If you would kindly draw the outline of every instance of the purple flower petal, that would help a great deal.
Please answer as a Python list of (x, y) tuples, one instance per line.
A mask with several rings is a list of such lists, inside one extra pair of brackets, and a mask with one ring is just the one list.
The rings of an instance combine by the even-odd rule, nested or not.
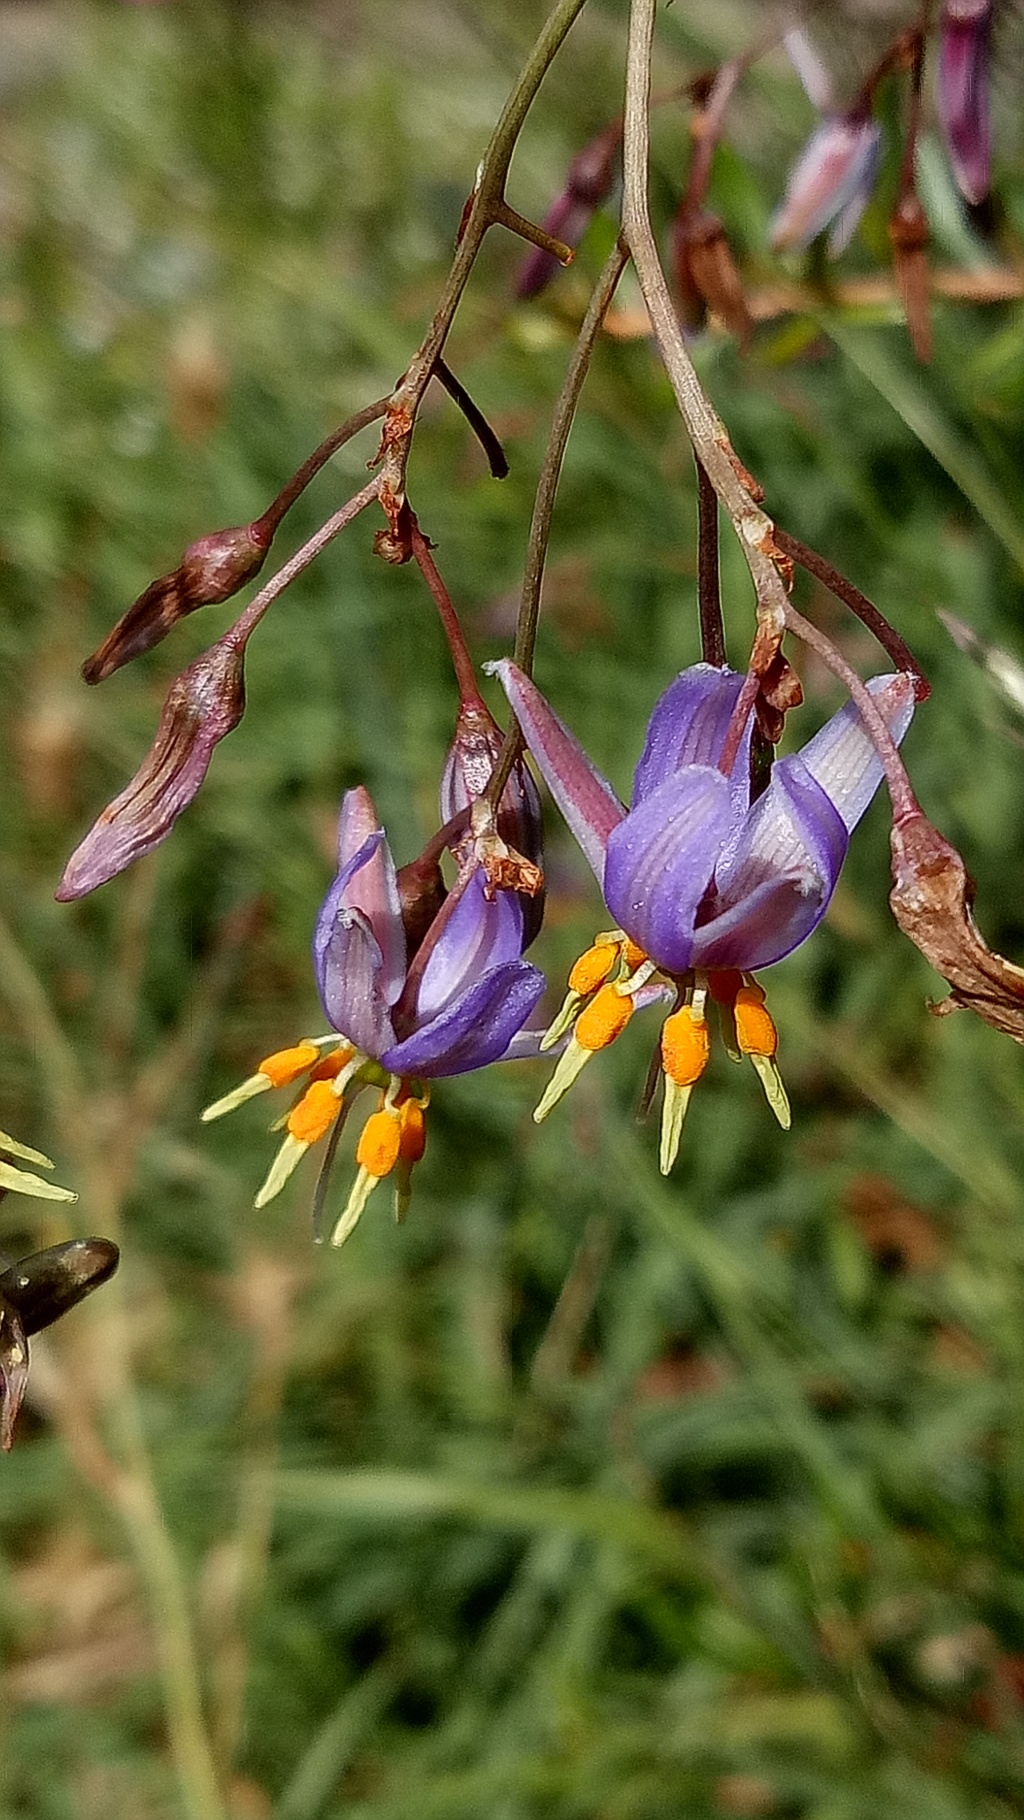
[[(682, 672), (657, 701), (648, 725), (644, 749), (634, 773), (633, 807), (684, 765), (716, 766), (744, 681), (742, 674), (701, 663)], [(734, 788), (734, 812), (743, 813), (749, 804), (750, 772), (749, 754), (753, 720), (748, 719), (730, 780)]]
[(339, 817), (338, 840), (338, 873), (328, 896), (350, 910), (360, 911), (371, 929), (380, 949), (382, 966), (381, 991), (387, 1004), (393, 1004), (401, 989), (407, 967), (406, 939), (394, 862), (368, 791), (361, 786), (345, 792)]
[(990, 184), (989, 60), (993, 0), (946, 0), (942, 15), (937, 82), (937, 108), (957, 184), (968, 203), (979, 204), (987, 194)]
[(387, 1002), (381, 989), (383, 966), (380, 949), (366, 918), (358, 911), (344, 909), (335, 890), (331, 892), (322, 909), (314, 944), (314, 968), (322, 1002), (330, 1025), (368, 1055), (377, 1057), (395, 1040)]
[(691, 962), (695, 913), (709, 883), (731, 819), (730, 786), (722, 772), (706, 766), (688, 766), (644, 798), (609, 836), (604, 881), (604, 898), (614, 918), (651, 959), (670, 973), (684, 972)]
[(545, 985), (544, 976), (527, 962), (516, 959), (493, 968), (465, 992), (452, 1006), (380, 1057), (383, 1065), (396, 1074), (436, 1078), (471, 1071), (502, 1058), (540, 999)]
[(714, 895), (702, 909), (702, 920), (692, 941), (693, 966), (754, 970), (783, 958), (811, 933), (823, 916), (847, 851), (848, 835), (844, 822), (825, 792), (807, 770), (800, 755), (792, 755), (774, 765), (770, 785), (752, 807), (730, 849), (715, 868)]
[(605, 851), (611, 831), (623, 820), (626, 810), (574, 737), (526, 675), (507, 659), (486, 667), (498, 677), (522, 729), (527, 744), (558, 807), (600, 882), (604, 874)]
[(832, 115), (820, 121), (790, 173), (786, 194), (771, 227), (771, 243), (777, 248), (806, 247), (831, 223), (843, 217), (829, 245), (834, 256), (846, 247), (873, 188), (881, 144), (881, 128), (867, 115)]
[(497, 890), (490, 899), (487, 895), (485, 873), (477, 866), (461, 891), (453, 889), (439, 914), (440, 934), (431, 933), (433, 943), (416, 996), (415, 1015), (417, 1023), (424, 1023), (437, 1017), (493, 967), (521, 958), (523, 935), (522, 914), (516, 893)]
[[(848, 829), (852, 831), (867, 808), (884, 775), (880, 759), (854, 702), (849, 702), (802, 748), (800, 756), (808, 771), (826, 793)], [(871, 678), (866, 685), (897, 744), (901, 741), (911, 721), (915, 704), (912, 679), (903, 672)]]

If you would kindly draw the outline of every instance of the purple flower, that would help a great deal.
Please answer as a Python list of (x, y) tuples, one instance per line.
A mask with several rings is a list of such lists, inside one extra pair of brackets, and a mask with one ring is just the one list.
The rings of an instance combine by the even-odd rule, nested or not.
[[(357, 1179), (331, 1239), (336, 1245), (348, 1238), (377, 1182), (393, 1173), (399, 1214), (407, 1207), (411, 1168), (424, 1152), (424, 1113), (432, 1080), (481, 1068), (499, 1059), (537, 1053), (538, 1037), (523, 1030), (544, 989), (544, 975), (523, 959), (525, 913), (517, 890), (496, 888), (492, 874), (541, 876), (537, 867), (514, 855), (484, 816), (473, 838), (460, 841), (458, 877), (445, 896), (432, 851), (402, 872), (417, 874), (411, 885), (397, 870), (369, 793), (361, 787), (346, 792), (339, 819), (338, 870), (318, 915), (313, 942), (314, 972), (330, 1032), (269, 1056), (251, 1078), (205, 1111), (204, 1119), (216, 1118), (263, 1090), (304, 1080), (304, 1089), (285, 1120), (286, 1135), (255, 1202), (260, 1207), (276, 1196), (310, 1146), (331, 1133), (315, 1205), (319, 1209), (338, 1134), (354, 1098), (367, 1086), (379, 1089), (379, 1104), (367, 1121), (356, 1149)], [(423, 903), (438, 904), (424, 930)]]
[[(679, 675), (655, 705), (634, 779), (632, 806), (627, 810), (529, 679), (509, 661), (494, 665), (537, 765), (601, 885), (606, 905), (619, 929), (599, 940), (570, 975), (570, 996), (552, 1030), (560, 1034), (580, 1011), (574, 1033), (537, 1113), (544, 1117), (591, 1053), (612, 1040), (657, 972), (672, 982), (680, 1008), (667, 1022), (663, 1051), (668, 1106), (671, 1086), (689, 1091), (708, 1058), (702, 1015), (708, 992), (727, 1006), (735, 1048), (755, 1058), (775, 1108), (788, 1124), (788, 1108), (774, 1065), (776, 1035), (751, 972), (782, 959), (811, 934), (823, 917), (839, 876), (851, 833), (883, 777), (881, 762), (857, 709), (849, 703), (799, 751), (775, 763), (765, 792), (751, 801), (749, 715), (730, 763), (721, 762), (745, 678), (730, 670), (698, 664)], [(867, 685), (895, 739), (902, 739), (915, 705), (911, 677), (900, 674), (875, 678)], [(679, 1131), (662, 1149), (674, 1155)]]
[(392, 1074), (430, 1079), (474, 1070), (505, 1055), (543, 991), (543, 975), (523, 959), (523, 912), (515, 892), (490, 890), (484, 868), (470, 857), (414, 956), (408, 961), (395, 864), (367, 790), (359, 787), (345, 794), (339, 823), (338, 872), (318, 916), (313, 946), (316, 979), (328, 1022), (355, 1047)]
[(937, 107), (955, 178), (962, 193), (970, 204), (981, 203), (990, 185), (989, 56), (993, 0), (946, 0), (942, 12), (937, 81)]
[(772, 222), (771, 240), (776, 249), (804, 248), (831, 225), (828, 246), (830, 255), (837, 258), (848, 246), (871, 193), (877, 172), (881, 142), (881, 128), (871, 117), (858, 108), (850, 113), (826, 116), (819, 122), (790, 173), (785, 196)]

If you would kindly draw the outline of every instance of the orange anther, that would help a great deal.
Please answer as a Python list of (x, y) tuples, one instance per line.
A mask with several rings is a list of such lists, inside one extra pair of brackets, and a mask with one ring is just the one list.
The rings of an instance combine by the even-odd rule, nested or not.
[(743, 975), (737, 970), (710, 971), (708, 975), (708, 989), (713, 1000), (717, 1003), (730, 1006), (743, 986)]
[(573, 1034), (576, 1042), (585, 1050), (598, 1051), (609, 1045), (623, 1030), (634, 1010), (632, 999), (616, 991), (614, 987), (605, 984), (581, 1014), (576, 1023)]
[(585, 998), (606, 980), (616, 962), (618, 950), (612, 943), (600, 943), (593, 945), (578, 958), (571, 969), (568, 979), (569, 990)]
[(773, 1058), (778, 1048), (778, 1037), (774, 1022), (764, 1003), (764, 992), (760, 986), (753, 984), (741, 988), (736, 997), (735, 1014), (738, 1047), (743, 1054)]
[(679, 1087), (692, 1086), (701, 1076), (707, 1065), (710, 1052), (710, 1036), (706, 1020), (690, 1006), (683, 1006), (669, 1017), (663, 1026), (661, 1036), (661, 1053), (664, 1072)]
[(311, 1071), (310, 1078), (313, 1082), (334, 1079), (353, 1058), (356, 1050), (349, 1046), (343, 1046), (324, 1055)]
[(400, 1128), (400, 1160), (410, 1166), (420, 1161), (424, 1153), (426, 1144), (426, 1124), (423, 1108), (417, 1099), (408, 1099), (401, 1105)]
[(287, 1118), (287, 1132), (298, 1141), (305, 1144), (316, 1143), (327, 1131), (338, 1116), (341, 1108), (341, 1101), (326, 1081), (312, 1083)]
[(310, 1042), (304, 1041), (292, 1047), (273, 1053), (258, 1064), (257, 1072), (267, 1077), (274, 1087), (290, 1084), (317, 1062), (320, 1050)]
[(623, 941), (622, 954), (628, 973), (633, 973), (647, 961), (647, 955), (628, 937)]
[(401, 1150), (401, 1115), (393, 1110), (382, 1109), (369, 1117), (360, 1136), (356, 1150), (356, 1161), (371, 1176), (382, 1178), (392, 1171), (399, 1159)]

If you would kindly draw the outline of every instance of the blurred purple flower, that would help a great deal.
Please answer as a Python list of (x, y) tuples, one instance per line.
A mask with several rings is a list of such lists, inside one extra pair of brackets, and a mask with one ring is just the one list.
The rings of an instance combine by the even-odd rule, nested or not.
[(837, 258), (848, 246), (872, 191), (878, 167), (882, 130), (871, 117), (859, 109), (849, 113), (827, 116), (819, 122), (791, 171), (785, 196), (772, 222), (771, 240), (776, 249), (804, 248), (831, 225), (828, 246), (830, 255)]
[(945, 0), (941, 19), (937, 83), (937, 107), (956, 181), (967, 202), (978, 205), (988, 193), (990, 178), (989, 67), (993, 0)]
[[(542, 225), (547, 233), (572, 248), (577, 247), (599, 206), (608, 196), (614, 184), (616, 159), (622, 136), (622, 122), (616, 122), (596, 136), (575, 157), (569, 167), (565, 187), (558, 195), (545, 216)], [(560, 261), (553, 253), (534, 246), (521, 265), (515, 288), (516, 297), (524, 302), (541, 293), (560, 268)]]

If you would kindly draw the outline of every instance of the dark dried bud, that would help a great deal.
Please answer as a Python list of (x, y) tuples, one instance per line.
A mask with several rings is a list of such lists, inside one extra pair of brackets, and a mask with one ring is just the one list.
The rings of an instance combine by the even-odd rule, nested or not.
[(786, 714), (801, 704), (803, 699), (803, 689), (797, 674), (783, 654), (779, 650), (772, 658), (760, 681), (759, 692), (755, 702), (757, 725), (766, 740), (773, 746), (778, 744), (783, 732)]
[[(505, 738), (502, 731), (481, 701), (460, 706), (454, 737), (446, 758), (440, 788), (440, 814), (442, 827), (485, 795)], [(539, 868), (543, 859), (543, 822), (538, 790), (524, 760), (518, 760), (501, 796), (495, 828), (506, 845)], [(543, 892), (539, 891), (522, 901), (525, 930), (524, 947), (534, 940), (543, 920)]]
[(929, 237), (928, 221), (917, 195), (911, 191), (899, 200), (889, 224), (889, 235), (892, 246), (896, 279), (904, 305), (910, 337), (917, 358), (924, 363), (930, 362), (932, 355), (932, 336), (929, 309), (929, 276), (926, 249)]
[(937, 108), (956, 182), (967, 202), (977, 205), (987, 196), (990, 182), (989, 66), (993, 0), (945, 0), (941, 22), (937, 85)]
[[(578, 246), (597, 209), (610, 193), (615, 179), (615, 165), (622, 134), (621, 122), (617, 122), (596, 136), (575, 157), (569, 167), (566, 184), (545, 215), (542, 225), (546, 232), (572, 248)], [(528, 300), (543, 290), (560, 268), (561, 261), (551, 252), (535, 246), (524, 260), (516, 282), (515, 293), (520, 300)]]
[(82, 666), (82, 676), (91, 685), (102, 681), (131, 660), (157, 645), (180, 619), (203, 606), (223, 603), (258, 573), (269, 549), (273, 532), (260, 520), (247, 526), (222, 530), (205, 536), (188, 547), (177, 570), (156, 579), (130, 607), (97, 650)]
[(205, 778), (216, 744), (238, 724), (244, 711), (244, 646), (231, 631), (199, 657), (171, 685), (152, 747), (129, 785), (101, 814), (68, 862), (56, 893), (57, 901), (68, 901), (89, 893), (158, 845), (167, 835), (180, 814), (193, 801)]
[(373, 553), (387, 563), (393, 566), (403, 565), (411, 559), (412, 549), (408, 536), (399, 525), (398, 529), (382, 528), (375, 533), (372, 543)]
[(401, 912), (407, 946), (407, 961), (411, 962), (443, 904), (447, 894), (437, 859), (431, 856), (428, 849), (427, 855), (409, 863), (397, 870), (397, 882)]
[(28, 1336), (52, 1324), (112, 1275), (120, 1261), (117, 1245), (100, 1237), (70, 1241), (28, 1256), (0, 1273), (0, 1449), (9, 1450), (27, 1381), (29, 1363)]
[(1024, 1044), (1024, 971), (989, 949), (977, 929), (972, 914), (974, 887), (959, 852), (942, 836), (919, 810), (894, 822), (891, 837), (894, 885), (889, 900), (897, 923), (951, 987), (951, 995), (932, 1008), (940, 1015), (961, 1007), (968, 1008), (997, 1029)]
[(673, 229), (673, 251), (677, 293), (684, 325), (694, 331), (703, 326), (706, 310), (714, 314), (744, 347), (750, 342), (754, 325), (744, 294), (741, 281), (721, 222), (716, 216), (704, 211), (693, 213), (688, 210), (677, 217)]

